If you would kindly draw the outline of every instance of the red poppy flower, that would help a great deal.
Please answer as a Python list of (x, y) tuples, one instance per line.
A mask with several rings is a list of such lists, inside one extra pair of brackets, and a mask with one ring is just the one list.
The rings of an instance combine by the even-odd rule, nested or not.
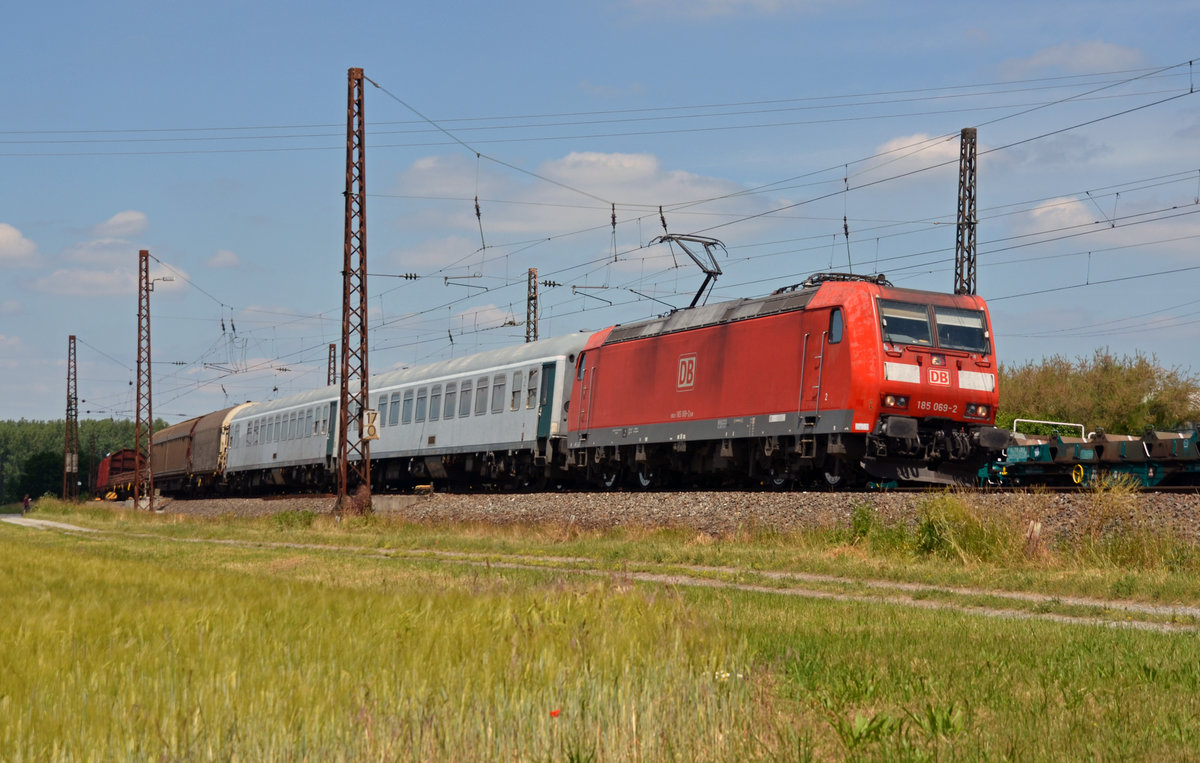
[(557, 717), (560, 715), (561, 711), (560, 709), (555, 709), (550, 711), (550, 716), (553, 717)]

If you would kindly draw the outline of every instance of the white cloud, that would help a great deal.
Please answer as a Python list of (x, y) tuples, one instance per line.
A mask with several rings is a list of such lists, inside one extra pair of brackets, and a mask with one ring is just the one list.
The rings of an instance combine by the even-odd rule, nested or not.
[(33, 290), (53, 295), (87, 297), (135, 294), (137, 286), (137, 267), (119, 270), (59, 269), (33, 283)]
[[(749, 216), (767, 211), (775, 201), (763, 195), (737, 195), (746, 188), (732, 181), (664, 168), (658, 158), (649, 154), (575, 152), (543, 163), (527, 174), (452, 156), (421, 159), (400, 176), (394, 192), (430, 200), (411, 204), (411, 210), (395, 224), (407, 233), (454, 230), (455, 240), (439, 236), (457, 247), (453, 259), (462, 258), (480, 247), (479, 229), (482, 224), (484, 241), (491, 247), (517, 236), (554, 236), (610, 224), (612, 211), (610, 203), (616, 203), (620, 239), (636, 236), (636, 217), (654, 218), (643, 226), (643, 232), (659, 228), (657, 206), (665, 205), (670, 230), (682, 232), (696, 227), (697, 215), (707, 215), (706, 220)], [(719, 197), (720, 201), (672, 214), (671, 205)], [(480, 197), (480, 218), (476, 218), (473, 196)], [(400, 262), (413, 262), (406, 252)]]
[(0, 348), (9, 349), (17, 349), (21, 344), (20, 338), (13, 336), (7, 336), (0, 333)]
[(147, 216), (142, 212), (130, 210), (117, 213), (106, 221), (95, 226), (90, 231), (92, 235), (103, 238), (114, 238), (134, 236), (141, 234), (146, 228), (148, 223)]
[(11, 225), (4, 223), (0, 223), (0, 266), (29, 266), (36, 263), (37, 245), (23, 236), (19, 230)]
[(1076, 73), (1087, 73), (1135, 68), (1144, 65), (1145, 59), (1140, 51), (1111, 43), (1096, 40), (1083, 42), (1066, 42), (1038, 51), (1026, 58), (1006, 61), (1001, 68), (1006, 76), (1021, 76), (1049, 70)]
[(67, 261), (83, 263), (94, 266), (100, 265), (125, 266), (137, 269), (138, 251), (134, 244), (125, 239), (108, 237), (74, 243), (64, 250), (63, 256)]
[(0, 302), (0, 315), (15, 315), (22, 312), (22, 307), (21, 303), (15, 300), (7, 300)]
[(226, 249), (221, 249), (216, 251), (212, 257), (210, 257), (206, 264), (211, 267), (218, 268), (233, 268), (241, 265), (241, 261), (237, 254), (230, 250)]
[(935, 163), (951, 159), (957, 159), (960, 152), (960, 138), (957, 136), (935, 139), (927, 133), (916, 133), (911, 135), (895, 137), (876, 148), (876, 154), (880, 154), (885, 161), (904, 156), (918, 155), (927, 163)]

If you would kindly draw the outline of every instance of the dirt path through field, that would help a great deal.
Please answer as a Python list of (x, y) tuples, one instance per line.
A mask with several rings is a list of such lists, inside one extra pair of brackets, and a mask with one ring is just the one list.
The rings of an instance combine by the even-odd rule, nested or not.
[(622, 582), (732, 590), (819, 600), (863, 603), (957, 612), (967, 615), (1024, 620), (1039, 620), (1074, 625), (1141, 629), (1167, 633), (1200, 631), (1200, 606), (1158, 605), (1124, 600), (1058, 596), (1028, 592), (982, 588), (941, 586), (907, 582), (795, 572), (639, 562), (613, 567), (592, 558), (458, 552), (422, 549), (400, 550), (353, 546), (216, 539), (181, 539), (143, 532), (100, 531), (60, 522), (11, 516), (0, 520), (34, 529), (79, 533), (102, 533), (115, 536), (262, 548), (296, 549), (349, 554), (415, 562), (431, 561), (491, 569), (510, 569), (574, 575), (605, 576)]

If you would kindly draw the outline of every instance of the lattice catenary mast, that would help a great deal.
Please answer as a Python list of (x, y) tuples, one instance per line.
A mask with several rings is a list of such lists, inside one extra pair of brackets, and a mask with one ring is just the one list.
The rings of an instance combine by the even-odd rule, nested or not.
[(976, 294), (976, 144), (977, 132), (976, 128), (963, 128), (961, 132), (959, 185), (955, 266), (955, 278), (954, 293), (959, 294)]
[(364, 421), (369, 399), (368, 378), (367, 281), (364, 78), (362, 68), (350, 68), (348, 72), (348, 101), (347, 124), (343, 290), (340, 393), (338, 415), (338, 492), (337, 507), (340, 512), (348, 507), (351, 487), (366, 490), (366, 505), (356, 504), (356, 510), (365, 511), (370, 509), (370, 447), (364, 431)]
[(66, 415), (65, 419), (64, 464), (62, 495), (63, 501), (77, 501), (79, 494), (78, 467), (79, 445), (77, 379), (76, 350), (76, 336), (70, 334), (68, 348)]
[(138, 329), (136, 373), (137, 382), (135, 426), (135, 475), (133, 493), (135, 509), (140, 507), (140, 500), (143, 495), (147, 497), (147, 508), (153, 511), (153, 470), (150, 456), (153, 422), (151, 398), (150, 341), (150, 299), (151, 283), (149, 275), (149, 250), (140, 250), (139, 256), (138, 299)]
[(538, 283), (537, 279), (538, 273), (537, 268), (529, 268), (528, 273), (527, 306), (525, 342), (530, 343), (538, 340)]

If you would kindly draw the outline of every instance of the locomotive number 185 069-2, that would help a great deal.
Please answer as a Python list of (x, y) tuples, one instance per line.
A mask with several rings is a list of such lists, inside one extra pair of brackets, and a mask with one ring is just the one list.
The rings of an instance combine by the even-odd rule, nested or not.
[(936, 413), (944, 413), (957, 414), (959, 405), (950, 403), (934, 402), (925, 400), (916, 402), (916, 409), (920, 411), (930, 411)]

